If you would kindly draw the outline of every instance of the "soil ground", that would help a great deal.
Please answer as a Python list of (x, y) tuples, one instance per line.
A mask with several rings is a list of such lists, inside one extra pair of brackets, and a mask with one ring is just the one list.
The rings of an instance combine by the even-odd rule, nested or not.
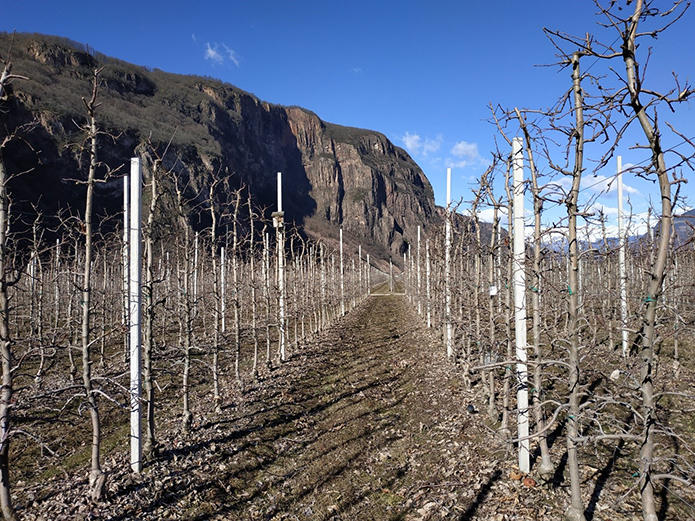
[[(484, 406), (483, 389), (467, 391), (456, 368), (446, 362), (444, 350), (402, 295), (372, 296), (322, 334), (317, 341), (293, 351), (290, 359), (242, 392), (230, 392), (221, 413), (216, 413), (210, 399), (196, 404), (194, 431), (185, 436), (178, 431), (176, 417), (160, 430), (160, 455), (139, 474), (129, 473), (126, 452), (117, 450), (105, 455), (104, 467), (109, 471), (107, 500), (94, 506), (86, 498), (86, 472), (54, 476), (41, 483), (17, 485), (15, 499), (22, 519), (157, 520), (441, 520), (561, 520), (569, 498), (560, 466), (556, 483), (526, 487), (521, 480), (512, 478), (516, 457), (512, 448), (496, 435), (480, 411)], [(623, 494), (625, 486), (596, 478), (588, 469), (584, 486), (590, 520), (640, 520), (636, 494)], [(562, 451), (559, 441), (552, 450)]]

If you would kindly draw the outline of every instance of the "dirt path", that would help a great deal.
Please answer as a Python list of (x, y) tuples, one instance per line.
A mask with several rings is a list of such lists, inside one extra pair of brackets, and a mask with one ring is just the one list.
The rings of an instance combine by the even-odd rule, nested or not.
[[(465, 446), (465, 423), (441, 421), (461, 409), (462, 397), (446, 382), (428, 378), (427, 366), (442, 362), (432, 349), (420, 326), (420, 320), (414, 316), (402, 297), (374, 297), (332, 331), (315, 351), (306, 353), (293, 363), (305, 367), (291, 384), (281, 390), (276, 409), (269, 410), (253, 440), (258, 446), (261, 465), (250, 469), (245, 465), (236, 477), (238, 488), (246, 488), (249, 500), (242, 506), (249, 517), (301, 519), (395, 519), (414, 507), (412, 499), (422, 485), (444, 480), (455, 448)], [(265, 483), (260, 487), (243, 487), (248, 482)], [(258, 426), (258, 418), (249, 422)]]
[[(228, 405), (220, 416), (211, 411), (196, 424), (194, 432), (185, 438), (173, 430), (163, 441), (164, 449), (159, 460), (149, 465), (141, 475), (115, 470), (109, 479), (110, 495), (108, 503), (94, 508), (67, 490), (44, 498), (35, 508), (44, 513), (32, 519), (60, 519), (70, 511), (70, 519), (151, 519), (280, 520), (557, 519), (563, 507), (538, 489), (529, 490), (506, 476), (515, 456), (503, 453), (483, 424), (482, 415), (466, 413), (466, 406), (474, 400), (445, 360), (441, 346), (433, 347), (428, 331), (403, 296), (373, 296), (333, 326), (317, 343), (294, 352), (291, 360)], [(123, 468), (125, 455), (113, 454), (106, 463), (113, 468)]]
[(480, 442), (482, 430), (476, 416), (464, 412), (468, 401), (457, 378), (444, 369), (443, 349), (434, 348), (421, 321), (402, 296), (371, 297), (361, 307), (338, 323), (315, 345), (294, 355), (291, 362), (274, 373), (264, 387), (245, 396), (243, 415), (209, 425), (220, 433), (205, 450), (209, 451), (204, 468), (190, 469), (201, 479), (196, 492), (182, 498), (175, 492), (170, 493), (171, 509), (162, 513), (212, 519), (303, 519), (311, 520), (460, 519), (473, 518), (481, 500), (487, 495), (486, 482), (502, 475), (496, 465), (482, 464), (491, 455)]

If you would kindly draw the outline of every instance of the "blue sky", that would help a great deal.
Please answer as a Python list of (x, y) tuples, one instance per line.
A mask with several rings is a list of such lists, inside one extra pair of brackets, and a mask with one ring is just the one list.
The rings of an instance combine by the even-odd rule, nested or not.
[[(326, 121), (380, 131), (411, 154), (433, 184), (437, 204), (444, 204), (447, 165), (453, 167), (452, 196), (466, 207), (477, 179), (487, 166), (495, 143), (495, 127), (489, 123), (489, 103), (504, 107), (549, 108), (570, 86), (569, 70), (540, 66), (554, 63), (556, 51), (542, 31), (543, 26), (572, 34), (595, 33), (612, 42), (616, 33), (599, 29), (592, 0), (567, 0), (512, 2), (505, 0), (473, 1), (424, 0), (280, 1), (141, 1), (28, 0), (3, 6), (0, 30), (57, 34), (89, 45), (105, 54), (170, 72), (214, 76), (270, 102), (309, 108)], [(671, 86), (671, 71), (677, 71), (681, 80), (695, 81), (694, 9), (655, 42), (646, 84), (658, 90)], [(650, 200), (659, 202), (656, 186), (625, 175), (626, 193), (636, 214), (644, 215)], [(690, 105), (682, 105), (674, 115), (662, 109), (662, 122), (669, 121), (688, 137), (695, 137), (695, 114)], [(587, 173), (585, 199), (595, 194), (615, 172), (614, 164), (594, 177)], [(636, 135), (619, 148), (624, 164), (640, 163), (645, 153), (628, 149), (640, 137)], [(617, 205), (614, 189), (596, 199), (611, 217)], [(692, 205), (695, 198), (693, 182), (683, 188)], [(587, 153), (600, 154), (598, 148)]]

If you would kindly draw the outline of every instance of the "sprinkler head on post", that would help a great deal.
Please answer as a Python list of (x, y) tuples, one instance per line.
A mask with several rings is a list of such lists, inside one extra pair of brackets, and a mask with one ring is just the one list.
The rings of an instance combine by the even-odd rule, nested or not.
[(283, 226), (284, 222), (284, 212), (280, 211), (276, 212), (273, 212), (271, 215), (273, 219), (273, 224), (274, 228), (279, 228)]

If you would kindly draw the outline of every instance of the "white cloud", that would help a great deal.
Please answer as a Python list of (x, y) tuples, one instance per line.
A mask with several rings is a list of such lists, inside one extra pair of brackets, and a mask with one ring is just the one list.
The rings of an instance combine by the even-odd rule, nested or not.
[(451, 150), (451, 154), (457, 157), (466, 158), (472, 161), (479, 159), (478, 145), (475, 143), (469, 143), (465, 141), (460, 141), (453, 146)]
[(400, 137), (405, 146), (411, 153), (425, 157), (440, 150), (443, 139), (443, 135), (438, 134), (435, 139), (427, 138), (423, 140), (419, 134), (411, 134), (410, 132), (406, 132), (404, 136)]
[[(466, 160), (456, 161), (450, 158), (449, 157), (446, 161), (446, 166), (452, 168), (460, 168), (462, 169), (471, 164), (470, 163), (470, 162)], [(475, 178), (472, 179), (475, 180)]]
[(447, 166), (454, 168), (463, 168), (474, 165), (483, 165), (487, 163), (484, 158), (480, 155), (477, 143), (470, 143), (466, 141), (459, 141), (451, 148), (450, 153), (453, 157), (447, 160)]
[(427, 138), (423, 146), (423, 154), (425, 155), (439, 151), (443, 140), (443, 136), (439, 133), (434, 140)]
[(238, 54), (224, 43), (221, 44), (222, 48), (220, 52), (220, 45), (216, 42), (212, 45), (207, 41), (204, 55), (205, 60), (209, 60), (214, 64), (223, 65), (227, 59), (237, 67), (240, 67), (240, 58)]
[(193, 41), (196, 42), (197, 42), (197, 39), (195, 33), (191, 33), (193, 34), (191, 36)]
[[(494, 217), (494, 208), (488, 207), (478, 211), (478, 217), (480, 221), (488, 223), (493, 223)], [(506, 208), (500, 208), (498, 211), (498, 219), (502, 224), (503, 228), (507, 226), (507, 217)]]
[[(602, 193), (617, 192), (617, 178), (614, 176), (607, 177), (602, 175), (590, 175), (582, 177), (581, 189), (586, 190), (590, 190), (597, 193)], [(627, 184), (623, 181), (623, 191), (627, 194), (640, 194), (639, 190)]]
[(240, 62), (238, 54), (232, 49), (227, 46), (225, 43), (222, 44), (227, 54), (229, 59), (235, 64), (237, 68), (240, 66)]
[(414, 153), (418, 152), (422, 145), (421, 138), (418, 134), (412, 134), (406, 131), (405, 135), (401, 137), (401, 139), (407, 149)]
[(203, 57), (207, 60), (211, 60), (213, 63), (222, 64), (224, 61), (224, 57), (218, 52), (218, 46), (215, 42), (214, 47), (211, 47), (209, 41), (206, 44), (206, 49)]
[(362, 74), (363, 72), (362, 68), (358, 67), (356, 67), (352, 69), (352, 72), (356, 74)]

